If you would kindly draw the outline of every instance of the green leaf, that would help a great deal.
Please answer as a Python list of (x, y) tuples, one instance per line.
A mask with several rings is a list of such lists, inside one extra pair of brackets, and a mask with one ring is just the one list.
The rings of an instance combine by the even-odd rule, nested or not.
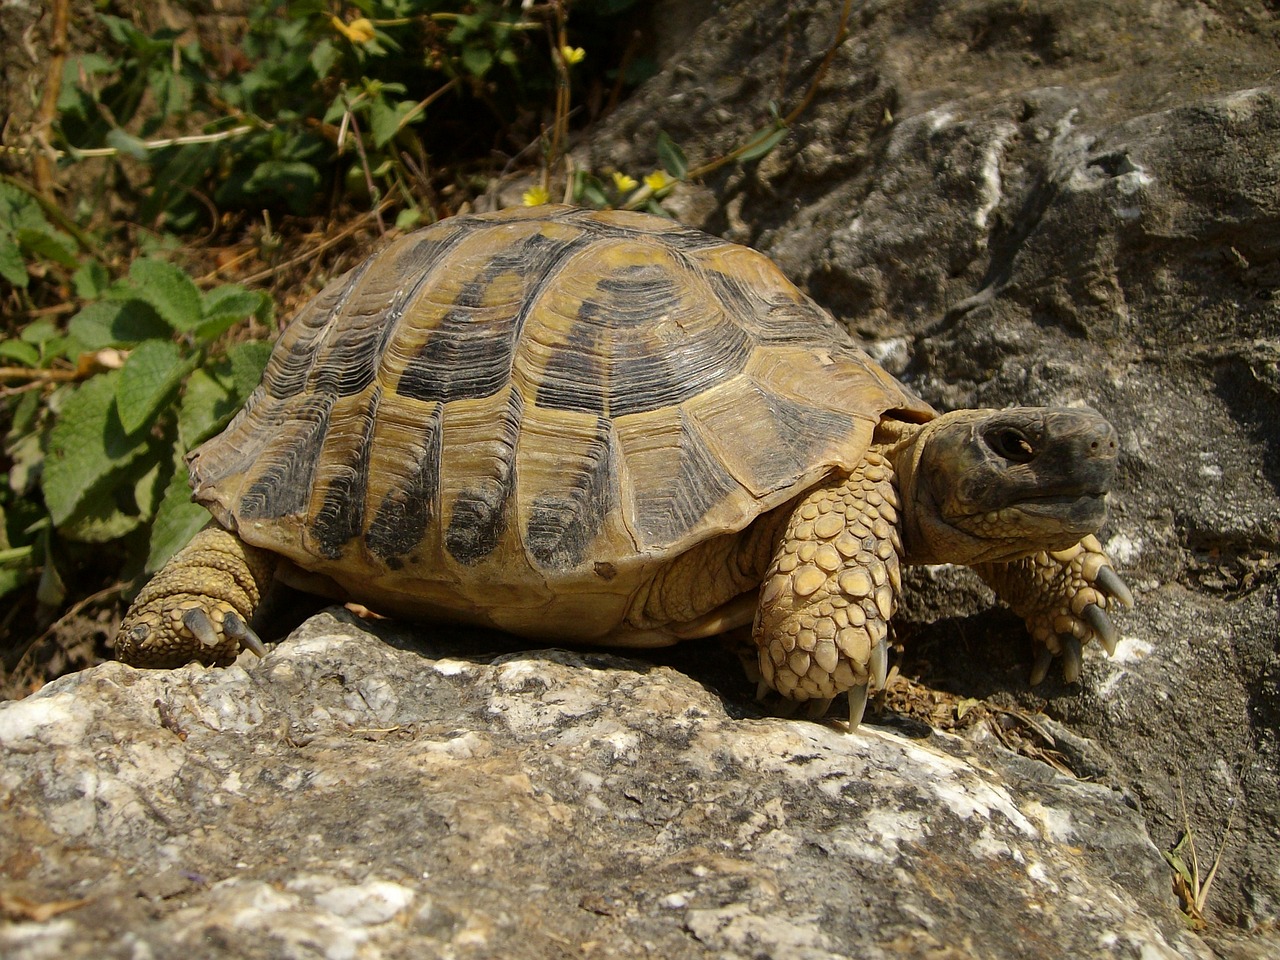
[(191, 279), (183, 270), (167, 262), (152, 258), (142, 258), (133, 262), (130, 267), (129, 276), (130, 286), (137, 297), (150, 304), (167, 324), (178, 332), (187, 332), (195, 329), (202, 320), (200, 292)]
[(18, 246), (8, 234), (0, 234), (0, 277), (15, 287), (23, 288), (27, 286), (29, 278), (25, 265), (25, 260)]
[(40, 359), (40, 353), (33, 345), (20, 340), (13, 339), (0, 342), (0, 357), (11, 360), (28, 367), (38, 367)]
[(189, 450), (208, 437), (229, 420), (242, 404), (242, 400), (237, 397), (230, 373), (230, 363), (225, 361), (217, 368), (225, 368), (226, 378), (220, 377), (208, 369), (196, 369), (186, 382), (178, 413), (178, 433), (180, 446), (185, 450)]
[(46, 533), (40, 537), (39, 549), (43, 556), (43, 565), (37, 589), (37, 601), (47, 607), (56, 608), (61, 606), (66, 596), (65, 584), (57, 568), (50, 543), (50, 537)]
[(479, 46), (469, 45), (463, 48), (461, 55), (461, 61), (465, 69), (475, 77), (482, 77), (491, 68), (493, 61), (493, 54), (489, 49)]
[(46, 343), (59, 335), (59, 329), (49, 320), (37, 320), (24, 327), (19, 335), (22, 341), (40, 346)]
[(409, 231), (418, 225), (421, 220), (423, 215), (421, 210), (415, 207), (405, 207), (399, 211), (396, 217), (395, 225), (398, 230), (405, 231)]
[(103, 482), (88, 491), (72, 513), (59, 527), (60, 534), (68, 539), (89, 543), (105, 543), (123, 536), (139, 528), (144, 521), (133, 501), (133, 495), (137, 480), (130, 473), (119, 478), (119, 482)]
[(15, 235), (22, 249), (32, 256), (56, 263), (69, 269), (74, 269), (79, 265), (72, 242), (62, 234), (52, 228), (39, 229), (25, 228), (18, 231)]
[(172, 474), (159, 504), (152, 527), (149, 553), (146, 565), (147, 572), (159, 569), (201, 529), (210, 522), (210, 515), (204, 507), (192, 501), (187, 469), (185, 463), (179, 462)]
[(94, 300), (103, 295), (110, 286), (110, 277), (104, 265), (99, 261), (90, 259), (83, 262), (72, 274), (72, 283), (77, 297), (86, 300)]
[(42, 485), (45, 502), (55, 524), (60, 525), (67, 521), (92, 487), (100, 481), (118, 474), (147, 451), (147, 437), (144, 431), (130, 437), (123, 429), (116, 411), (115, 395), (121, 371), (114, 371), (91, 378), (82, 384), (67, 398), (49, 435), (48, 450), (43, 464)]
[(658, 136), (657, 147), (658, 158), (664, 170), (675, 180), (683, 180), (688, 172), (688, 161), (682, 149), (671, 138), (665, 131), (660, 131)]
[(393, 103), (380, 99), (373, 103), (370, 115), (371, 126), (376, 147), (381, 147), (394, 138), (399, 131), (402, 119), (414, 109), (416, 104), (404, 100)]
[(179, 347), (170, 341), (150, 340), (139, 345), (130, 355), (118, 377), (115, 394), (116, 404), (120, 423), (126, 434), (131, 434), (151, 421), (187, 371), (189, 365), (184, 362)]
[(338, 53), (333, 43), (328, 39), (323, 39), (316, 44), (309, 57), (309, 62), (317, 77), (323, 79), (328, 77), (338, 59)]
[(250, 291), (236, 284), (227, 284), (208, 291), (203, 297), (203, 309), (204, 319), (196, 331), (197, 338), (206, 342), (213, 340), (239, 321), (255, 315), (262, 316), (269, 313), (271, 303), (270, 298), (260, 291)]
[(272, 351), (272, 345), (264, 342), (246, 342), (232, 347), (228, 351), (234, 395), (238, 405), (243, 403), (258, 385)]
[(88, 304), (68, 322), (68, 333), (86, 349), (91, 350), (114, 345), (128, 345), (154, 339), (166, 340), (173, 334), (168, 325), (164, 323), (151, 305), (141, 300), (131, 299), (120, 301), (101, 301)]
[[(789, 128), (785, 126), (779, 126), (765, 136), (752, 144), (738, 156), (738, 162), (747, 162), (761, 158), (773, 150), (789, 133)], [(761, 131), (757, 136), (762, 136), (766, 131)]]
[(279, 197), (287, 202), (294, 213), (301, 215), (307, 211), (321, 183), (319, 171), (311, 164), (299, 161), (281, 161), (271, 160), (258, 164), (240, 190), (245, 194), (251, 196), (256, 193), (265, 192)]

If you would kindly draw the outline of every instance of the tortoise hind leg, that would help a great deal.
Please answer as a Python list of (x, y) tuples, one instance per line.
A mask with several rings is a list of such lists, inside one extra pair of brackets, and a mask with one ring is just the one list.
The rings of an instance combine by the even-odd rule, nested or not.
[(1012, 562), (975, 564), (974, 569), (1026, 623), (1036, 645), (1036, 657), (1029, 681), (1033, 686), (1043, 680), (1055, 656), (1062, 656), (1064, 679), (1071, 684), (1080, 678), (1082, 645), (1096, 639), (1110, 655), (1114, 651), (1119, 634), (1106, 611), (1111, 608), (1133, 606), (1133, 596), (1112, 566), (1096, 537), (1089, 535), (1077, 544), (1062, 551), (1044, 551)]
[(277, 556), (246, 544), (222, 527), (210, 526), (198, 533), (187, 546), (177, 553), (138, 594), (122, 622), (116, 641), (117, 658), (138, 667), (177, 667), (194, 660), (209, 665), (228, 665), (245, 648), (261, 655), (265, 649), (248, 624), (275, 572)]

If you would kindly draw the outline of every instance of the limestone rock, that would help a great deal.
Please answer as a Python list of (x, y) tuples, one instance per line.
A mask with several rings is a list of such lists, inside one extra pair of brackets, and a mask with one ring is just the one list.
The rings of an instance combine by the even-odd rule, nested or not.
[(853, 736), (809, 721), (729, 717), (718, 696), (677, 670), (605, 655), (542, 651), (476, 656), (462, 644), (413, 649), (412, 633), (389, 627), (371, 631), (341, 612), (318, 615), (260, 662), (247, 655), (228, 669), (148, 672), (110, 663), (58, 681), (23, 701), (0, 705), (0, 858), (7, 875), (5, 908), (49, 906), (54, 915), (0, 926), (0, 951), (6, 958), (567, 956), (836, 958), (850, 955), (1208, 957), (1202, 943), (1180, 930), (1159, 855), (1123, 794), (1062, 777), (1041, 764), (938, 733), (917, 740), (870, 726)]
[[(1015, 621), (984, 612), (991, 597), (958, 570), (911, 570), (899, 634), (908, 656), (958, 694), (1043, 709), (1110, 752), (1106, 776), (1133, 792), (1158, 846), (1169, 850), (1189, 822), (1203, 856), (1226, 844), (1209, 911), (1219, 920), (1249, 928), (1280, 923), (1280, 562), (1280, 94), (1275, 71), (1280, 19), (1273, 4), (1050, 0), (1028, 4), (983, 0), (925, 5), (887, 1), (853, 5), (850, 31), (786, 139), (762, 161), (725, 167), (676, 193), (671, 205), (685, 220), (760, 247), (862, 337), (885, 365), (941, 408), (1028, 403), (1088, 404), (1109, 415), (1125, 444), (1105, 542), (1136, 592), (1138, 608), (1119, 617), (1124, 639), (1118, 659), (1088, 658), (1082, 684), (1025, 686), (1030, 656)], [(583, 163), (643, 170), (654, 162), (657, 131), (666, 131), (697, 164), (728, 152), (769, 121), (771, 100), (786, 114), (806, 94), (833, 39), (841, 3), (729, 2), (584, 148)]]

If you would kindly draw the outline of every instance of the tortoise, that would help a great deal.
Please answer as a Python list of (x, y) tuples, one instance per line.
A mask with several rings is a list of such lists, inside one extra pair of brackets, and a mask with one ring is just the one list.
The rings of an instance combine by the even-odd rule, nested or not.
[(1106, 610), (1133, 599), (1096, 539), (1117, 457), (1116, 432), (1099, 413), (1080, 407), (936, 411), (876, 364), (836, 321), (758, 252), (651, 215), (550, 205), (451, 218), (400, 238), (322, 290), (282, 331), (258, 387), (226, 429), (187, 457), (194, 496), (214, 517), (138, 594), (115, 641), (119, 658), (139, 666), (229, 663), (243, 649), (264, 650), (249, 621), (273, 578), (395, 617), (479, 625), (556, 643), (654, 647), (752, 625), (762, 685), (824, 712), (834, 696), (848, 691), (852, 727), (861, 721), (867, 693), (885, 686), (889, 624), (898, 605), (902, 564), (969, 564), (1024, 619), (1037, 647), (1032, 683), (1061, 655), (1068, 682), (1080, 674), (1082, 645), (1094, 640), (1113, 653), (1118, 633)]

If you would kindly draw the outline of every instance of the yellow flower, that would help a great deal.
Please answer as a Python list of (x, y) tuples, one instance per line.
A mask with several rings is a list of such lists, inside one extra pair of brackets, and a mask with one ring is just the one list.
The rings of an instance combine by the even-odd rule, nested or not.
[(347, 24), (335, 16), (331, 18), (331, 22), (335, 29), (353, 43), (360, 44), (365, 44), (374, 39), (375, 33), (373, 22), (366, 18), (358, 18)]
[(638, 186), (638, 182), (632, 177), (624, 173), (618, 172), (614, 172), (612, 175), (613, 182), (618, 191), (625, 194), (633, 190)]
[(566, 66), (572, 66), (579, 63), (585, 59), (585, 50), (580, 47), (571, 47), (566, 45), (559, 48), (559, 53)]
[(645, 185), (655, 192), (662, 190), (673, 182), (669, 176), (663, 171), (655, 171), (644, 178)]
[(522, 196), (522, 202), (524, 206), (531, 207), (548, 203), (550, 199), (549, 191), (545, 188), (540, 186), (535, 186), (525, 191)]

